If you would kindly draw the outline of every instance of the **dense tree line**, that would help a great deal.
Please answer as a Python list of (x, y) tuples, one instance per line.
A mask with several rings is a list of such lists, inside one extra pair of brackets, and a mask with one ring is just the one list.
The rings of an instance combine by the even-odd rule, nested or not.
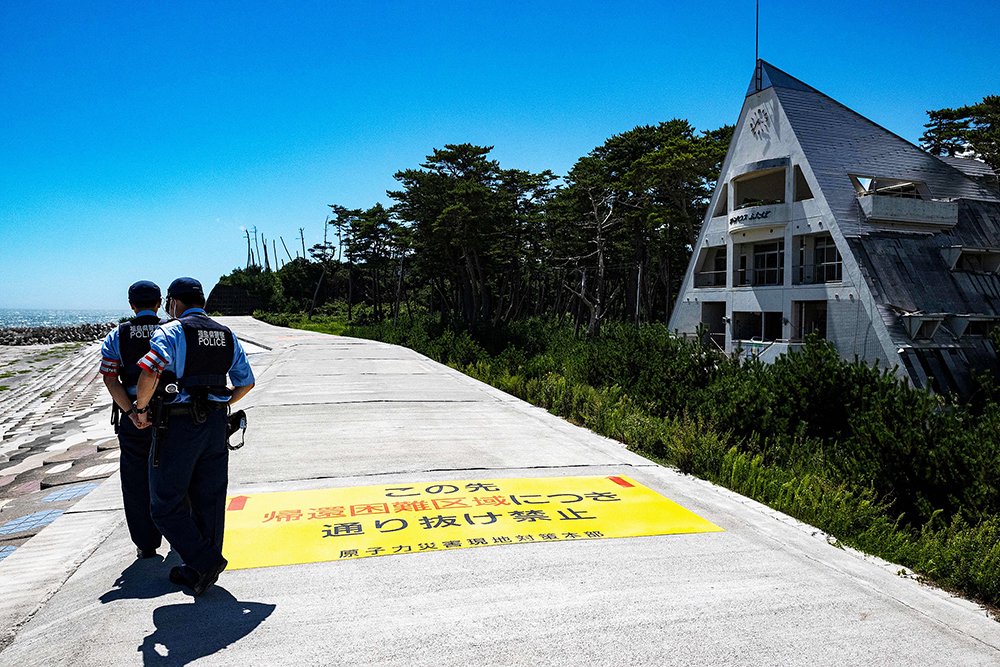
[[(421, 165), (394, 173), (399, 187), (387, 193), (393, 205), (357, 208), (331, 204), (323, 241), (289, 262), (274, 271), (251, 263), (220, 279), (223, 283), (245, 287), (270, 312), (309, 312), (331, 310), (333, 302), (345, 304), (348, 321), (394, 321), (416, 308), (440, 314), (445, 322), (471, 326), (497, 326), (535, 315), (571, 319), (579, 330), (596, 337), (605, 321), (667, 322), (733, 132), (732, 125), (700, 133), (687, 120), (677, 120), (641, 126), (613, 136), (578, 160), (566, 176), (504, 167), (491, 156), (492, 147), (453, 143), (434, 149)], [(976, 156), (1000, 170), (1000, 96), (989, 96), (975, 104), (931, 111), (921, 145), (932, 154)]]
[(640, 322), (667, 321), (732, 134), (732, 126), (701, 133), (683, 119), (639, 127), (610, 138), (585, 156), (562, 179), (548, 170), (537, 173), (504, 167), (490, 156), (493, 147), (453, 143), (434, 150), (419, 167), (397, 171), (398, 189), (387, 192), (394, 205), (358, 209), (332, 204), (328, 223), (334, 239), (310, 248), (310, 259), (298, 258), (273, 271), (250, 265), (222, 278), (222, 283), (244, 287), (271, 311), (310, 311), (334, 300), (347, 302), (349, 320), (358, 315), (376, 320), (397, 317), (415, 306), (441, 314), (446, 321), (472, 325), (497, 325), (536, 315), (570, 317), (593, 336), (608, 318)]

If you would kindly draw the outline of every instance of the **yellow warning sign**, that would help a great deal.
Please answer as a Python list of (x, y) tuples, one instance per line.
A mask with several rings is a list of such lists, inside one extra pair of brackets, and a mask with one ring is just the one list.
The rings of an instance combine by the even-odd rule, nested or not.
[(408, 483), (304, 491), (249, 494), (227, 498), (225, 551), (229, 570), (499, 545), (721, 531), (718, 527), (626, 476), (604, 477), (562, 477)]

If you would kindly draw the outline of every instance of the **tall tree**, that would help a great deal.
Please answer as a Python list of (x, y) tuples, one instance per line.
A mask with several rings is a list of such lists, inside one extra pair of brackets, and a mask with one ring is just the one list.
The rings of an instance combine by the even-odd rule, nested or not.
[(969, 149), (967, 134), (970, 126), (970, 120), (968, 116), (963, 110), (949, 109), (927, 111), (929, 122), (924, 125), (925, 131), (921, 138), (921, 147), (932, 154), (940, 156), (954, 156), (958, 154), (966, 153)]
[(994, 171), (1000, 171), (1000, 95), (985, 96), (981, 102), (952, 109), (948, 108), (928, 111), (929, 122), (925, 126), (926, 130), (921, 139), (921, 147), (935, 155), (959, 155), (970, 154), (989, 164)]
[[(565, 258), (574, 265), (573, 278), (566, 288), (578, 296), (590, 314), (588, 332), (596, 333), (604, 316), (616, 311), (620, 317), (640, 321), (653, 318), (658, 313), (668, 316), (732, 133), (730, 126), (698, 134), (687, 121), (674, 120), (653, 126), (640, 126), (611, 138), (579, 160), (566, 178), (567, 186), (559, 196), (559, 205), (552, 208), (560, 229), (570, 228), (565, 238), (573, 238), (572, 226), (587, 239), (583, 247), (578, 242)], [(625, 295), (619, 304), (614, 303), (619, 294)], [(585, 281), (589, 294), (582, 291)]]
[(522, 252), (525, 244), (532, 245), (530, 233), (548, 196), (552, 173), (533, 174), (518, 170), (502, 170), (498, 162), (487, 157), (493, 148), (468, 144), (448, 144), (442, 149), (435, 149), (419, 169), (402, 170), (394, 175), (403, 188), (387, 193), (397, 202), (394, 209), (400, 220), (411, 227), (414, 272), (419, 280), (432, 287), (437, 303), (446, 317), (457, 317), (468, 323), (501, 321), (515, 311), (523, 288), (518, 284), (524, 277)]
[(328, 205), (332, 212), (334, 218), (327, 223), (335, 228), (337, 235), (337, 245), (340, 250), (340, 258), (342, 263), (346, 258), (348, 276), (347, 277), (347, 293), (348, 321), (353, 321), (353, 306), (355, 301), (354, 278), (356, 257), (353, 251), (355, 247), (353, 240), (353, 235), (357, 225), (357, 221), (362, 213), (361, 209), (351, 209), (335, 204)]
[(1000, 95), (986, 96), (980, 103), (971, 106), (970, 114), (972, 123), (968, 133), (969, 140), (973, 150), (979, 157), (992, 167), (995, 172), (1000, 173)]
[(352, 228), (348, 243), (348, 253), (354, 261), (360, 262), (363, 268), (366, 290), (372, 303), (376, 320), (381, 320), (384, 315), (384, 306), (386, 295), (392, 289), (387, 282), (391, 280), (392, 266), (400, 250), (397, 246), (397, 228), (399, 224), (391, 217), (390, 212), (379, 203), (353, 217), (351, 221)]

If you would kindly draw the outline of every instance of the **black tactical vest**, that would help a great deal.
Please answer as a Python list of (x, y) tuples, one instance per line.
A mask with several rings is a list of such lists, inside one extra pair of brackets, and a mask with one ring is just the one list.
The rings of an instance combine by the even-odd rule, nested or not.
[(230, 329), (218, 323), (201, 313), (196, 313), (180, 318), (186, 343), (186, 353), (184, 367), (177, 382), (194, 397), (203, 396), (208, 393), (227, 396), (231, 393), (227, 386), (227, 373), (232, 366), (235, 346), (235, 339)]
[(133, 388), (137, 385), (141, 370), (137, 365), (138, 361), (150, 351), (150, 339), (153, 333), (159, 325), (166, 322), (155, 315), (143, 315), (129, 320), (120, 324), (118, 329), (119, 351), (121, 359), (118, 376), (122, 384), (127, 388)]

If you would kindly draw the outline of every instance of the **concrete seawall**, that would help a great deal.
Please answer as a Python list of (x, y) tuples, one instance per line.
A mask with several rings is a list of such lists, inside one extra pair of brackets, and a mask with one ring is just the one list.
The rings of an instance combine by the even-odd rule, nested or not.
[[(224, 572), (217, 586), (196, 600), (165, 580), (176, 556), (160, 549), (166, 560), (133, 561), (115, 477), (105, 482), (0, 563), (0, 625), (5, 633), (0, 664), (93, 665), (150, 664), (415, 664), (886, 665), (994, 665), (1000, 663), (1000, 625), (978, 606), (900, 575), (899, 567), (834, 546), (817, 530), (731, 492), (649, 462), (614, 441), (593, 434), (406, 349), (374, 342), (275, 328), (248, 318), (224, 318), (248, 344), (258, 384), (242, 405), (251, 417), (246, 446), (230, 456), (231, 509), (226, 548), (242, 542), (244, 568)], [(601, 478), (644, 488), (723, 530), (604, 539), (559, 527), (558, 540), (505, 541), (486, 548), (447, 548), (431, 538), (432, 521), (409, 522), (434, 548), (422, 553), (354, 558), (350, 549), (336, 548), (338, 526), (387, 526), (371, 503), (328, 508), (309, 503), (321, 491), (335, 497), (363, 487), (434, 493), (456, 480), (501, 480), (529, 486)], [(503, 512), (521, 519), (545, 509), (550, 527), (573, 506), (540, 505), (542, 492), (529, 490), (477, 496), (477, 507), (452, 512), (473, 530)], [(303, 548), (300, 563), (258, 568), (253, 562), (285, 547), (275, 536), (297, 539), (291, 520), (307, 522), (314, 514), (316, 543), (331, 547), (329, 560), (316, 560), (314, 547)], [(268, 514), (253, 502), (277, 499)], [(559, 492), (559, 503), (573, 503), (573, 493)]]
[(14, 346), (76, 342), (90, 342), (102, 339), (116, 325), (112, 323), (97, 323), (61, 326), (33, 327), (0, 327), (0, 345)]

